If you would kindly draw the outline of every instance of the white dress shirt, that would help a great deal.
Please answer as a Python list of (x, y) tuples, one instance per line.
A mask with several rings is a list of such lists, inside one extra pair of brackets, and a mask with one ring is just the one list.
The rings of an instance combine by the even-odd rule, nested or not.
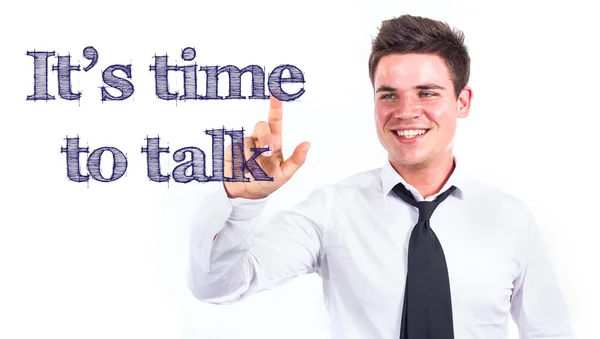
[(406, 274), (408, 246), (411, 231), (418, 219), (418, 210), (395, 195), (391, 189), (400, 181), (420, 200), (431, 200), (452, 185), (458, 188), (437, 207), (431, 219), (431, 226), (442, 244), (447, 262), (451, 289), (455, 339), (508, 339), (508, 322), (511, 315), (517, 325), (522, 339), (573, 339), (569, 316), (534, 219), (528, 207), (518, 199), (471, 177), (458, 164), (448, 181), (438, 194), (423, 199), (386, 161), (384, 167), (357, 174), (335, 184), (322, 187), (311, 193), (309, 197), (288, 210), (281, 211), (268, 218), (259, 217), (267, 200), (229, 199), (222, 188), (205, 203), (210, 212), (202, 214), (192, 226), (188, 279), (189, 287), (196, 298), (207, 303), (224, 304), (238, 302), (257, 292), (274, 287), (303, 274), (316, 273), (322, 278), (325, 303), (330, 315), (332, 335), (334, 339), (399, 339)]

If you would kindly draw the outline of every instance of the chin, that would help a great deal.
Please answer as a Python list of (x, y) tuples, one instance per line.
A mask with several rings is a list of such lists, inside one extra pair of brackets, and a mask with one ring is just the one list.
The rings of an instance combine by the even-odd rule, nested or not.
[(390, 161), (404, 167), (418, 167), (426, 162), (427, 157), (421, 155), (411, 154), (403, 154), (395, 153), (390, 156)]

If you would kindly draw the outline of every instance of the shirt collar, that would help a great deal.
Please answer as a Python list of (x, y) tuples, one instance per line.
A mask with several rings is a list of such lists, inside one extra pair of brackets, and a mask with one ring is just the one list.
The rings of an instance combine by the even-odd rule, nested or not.
[(429, 197), (421, 197), (420, 195), (414, 187), (405, 181), (392, 166), (388, 159), (385, 163), (381, 171), (382, 193), (386, 197), (398, 183), (402, 183), (407, 189), (411, 191), (417, 200), (431, 200), (452, 186), (456, 186), (455, 194), (460, 198), (463, 196), (464, 192), (468, 185), (468, 176), (464, 169), (461, 167), (454, 156), (454, 169), (450, 177), (439, 192)]

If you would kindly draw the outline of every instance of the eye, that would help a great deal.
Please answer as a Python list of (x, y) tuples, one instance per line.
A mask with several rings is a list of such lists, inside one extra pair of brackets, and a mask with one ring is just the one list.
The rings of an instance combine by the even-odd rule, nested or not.
[(393, 94), (389, 93), (385, 94), (384, 93), (381, 97), (381, 99), (393, 99), (397, 97)]
[(436, 93), (430, 92), (422, 92), (418, 95), (423, 98), (429, 98), (437, 95)]

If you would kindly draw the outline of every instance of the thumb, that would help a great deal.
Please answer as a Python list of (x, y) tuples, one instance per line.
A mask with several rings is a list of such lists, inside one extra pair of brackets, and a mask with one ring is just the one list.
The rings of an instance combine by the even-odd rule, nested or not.
[(308, 151), (311, 146), (309, 142), (303, 142), (296, 147), (292, 155), (285, 161), (281, 164), (282, 175), (285, 181), (289, 180), (295, 173), (304, 163), (306, 159)]

